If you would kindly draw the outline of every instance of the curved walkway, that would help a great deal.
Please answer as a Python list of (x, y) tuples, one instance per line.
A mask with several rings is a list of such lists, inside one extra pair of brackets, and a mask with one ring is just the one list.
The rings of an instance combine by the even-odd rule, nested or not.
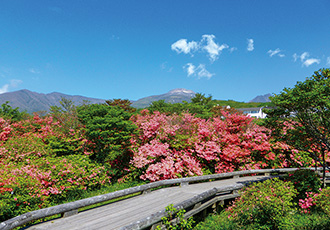
[(165, 207), (171, 204), (179, 204), (194, 199), (200, 199), (200, 203), (211, 198), (208, 196), (203, 200), (203, 194), (208, 193), (213, 197), (220, 196), (229, 191), (240, 189), (248, 183), (267, 179), (271, 176), (248, 176), (223, 180), (173, 187), (165, 188), (153, 191), (145, 194), (109, 204), (96, 208), (81, 212), (75, 215), (68, 217), (54, 220), (32, 226), (26, 229), (33, 230), (43, 230), (84, 229), (88, 230), (97, 229), (140, 229), (144, 227), (146, 222), (150, 226), (160, 221), (159, 220), (156, 215), (164, 212)]

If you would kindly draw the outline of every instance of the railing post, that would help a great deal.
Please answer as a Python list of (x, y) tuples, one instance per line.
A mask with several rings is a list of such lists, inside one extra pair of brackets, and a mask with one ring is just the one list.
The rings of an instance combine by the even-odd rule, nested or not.
[(145, 195), (151, 192), (151, 189), (148, 189), (144, 190), (142, 194)]
[(196, 203), (193, 208), (194, 209), (198, 208), (202, 205), (200, 201), (199, 203)]
[(218, 202), (215, 202), (212, 206), (212, 211), (215, 215), (218, 211)]
[(180, 184), (180, 188), (181, 187), (189, 185), (189, 182), (181, 182)]
[(78, 209), (74, 209), (76, 210), (72, 210), (67, 212), (62, 213), (61, 216), (63, 218), (71, 216), (78, 214)]

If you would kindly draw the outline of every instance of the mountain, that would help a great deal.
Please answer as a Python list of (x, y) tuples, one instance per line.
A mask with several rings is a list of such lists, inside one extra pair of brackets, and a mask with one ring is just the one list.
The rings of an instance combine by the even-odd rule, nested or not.
[(269, 96), (270, 98), (271, 94), (268, 93), (268, 94), (256, 96), (255, 98), (248, 102), (270, 102)]
[(61, 93), (55, 92), (47, 94), (32, 92), (27, 89), (22, 90), (0, 94), (0, 105), (8, 101), (10, 106), (14, 108), (18, 107), (20, 111), (25, 111), (29, 113), (40, 111), (48, 111), (51, 106), (60, 106), (59, 101), (63, 98), (73, 101), (75, 105), (81, 104), (85, 101), (89, 101), (91, 103), (104, 103), (105, 100), (86, 97), (80, 96), (75, 95), (75, 96), (63, 94)]
[(180, 103), (184, 101), (190, 102), (192, 97), (194, 97), (195, 93), (194, 91), (181, 88), (177, 88), (179, 89), (174, 89), (170, 91), (167, 93), (159, 95), (155, 95), (142, 98), (132, 103), (132, 107), (139, 108), (144, 108), (151, 104), (154, 101), (163, 100), (167, 103)]
[[(85, 101), (89, 101), (91, 103), (103, 103), (106, 101), (102, 99), (91, 98), (75, 95), (76, 96), (68, 95), (56, 92), (45, 94), (34, 92), (25, 89), (17, 91), (0, 94), (0, 105), (8, 101), (10, 105), (14, 108), (18, 107), (20, 111), (25, 111), (29, 113), (40, 111), (49, 111), (50, 106), (61, 106), (59, 101), (63, 98), (73, 101), (75, 105), (81, 104)], [(132, 106), (136, 108), (143, 108), (149, 106), (153, 101), (164, 100), (168, 103), (180, 103), (184, 101), (190, 102), (192, 97), (196, 94), (193, 91), (184, 89), (175, 89), (164, 94), (151, 96), (139, 99), (139, 100), (132, 102)]]
[[(25, 89), (22, 90), (0, 94), (0, 105), (8, 101), (10, 105), (14, 108), (18, 107), (20, 111), (25, 111), (29, 113), (40, 111), (49, 111), (50, 106), (61, 106), (59, 101), (63, 98), (73, 101), (75, 105), (81, 104), (85, 101), (89, 101), (91, 103), (103, 103), (106, 101), (102, 99), (91, 98), (75, 95), (76, 96), (68, 95), (56, 92), (45, 94), (34, 92)], [(136, 108), (144, 108), (150, 105), (154, 101), (163, 100), (167, 103), (180, 103), (184, 101), (190, 102), (196, 93), (194, 91), (181, 88), (177, 88), (179, 89), (174, 89), (164, 94), (150, 96), (142, 98), (136, 101), (132, 101), (132, 106)], [(262, 95), (256, 97), (249, 102), (270, 102), (269, 97), (272, 94), (268, 94)]]

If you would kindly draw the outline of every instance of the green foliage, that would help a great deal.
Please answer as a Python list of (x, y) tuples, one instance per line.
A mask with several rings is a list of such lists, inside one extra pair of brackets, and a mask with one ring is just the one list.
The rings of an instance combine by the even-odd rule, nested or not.
[[(244, 189), (242, 196), (235, 201), (232, 206), (223, 211), (218, 215), (209, 216), (204, 222), (198, 224), (195, 229), (215, 229), (219, 230), (224, 229), (286, 229), (307, 229), (330, 229), (330, 198), (330, 188), (323, 189), (319, 194), (316, 193), (321, 183), (313, 171), (307, 170), (297, 170), (294, 175), (287, 176), (291, 181), (282, 181), (278, 179), (270, 180), (263, 182), (256, 183)], [(306, 212), (302, 213), (296, 211), (294, 200), (297, 193), (295, 186), (300, 190), (300, 194), (305, 194), (304, 188), (312, 194), (315, 200), (316, 208), (310, 213)]]
[(196, 93), (194, 97), (191, 100), (191, 101), (193, 104), (206, 105), (206, 106), (210, 104), (212, 100), (212, 96), (210, 94), (207, 98), (205, 95), (206, 94)]
[(249, 229), (247, 226), (260, 229), (278, 229), (281, 223), (293, 213), (295, 209), (292, 200), (296, 195), (296, 191), (291, 182), (285, 182), (277, 178), (261, 182), (255, 183), (248, 187), (243, 189), (241, 197), (236, 200), (232, 206), (227, 209), (230, 213), (229, 218), (238, 224), (240, 228), (245, 228)]
[(58, 204), (70, 198), (79, 198), (82, 191), (98, 189), (101, 185), (109, 182), (105, 170), (101, 166), (91, 162), (88, 156), (81, 156), (77, 155), (62, 157), (55, 157), (51, 150), (41, 139), (33, 135), (15, 136), (3, 143), (0, 149), (0, 159), (1, 163), (0, 168), (0, 220), (2, 221), (30, 211)]
[(306, 193), (313, 192), (313, 193), (317, 193), (321, 187), (321, 181), (319, 177), (315, 172), (316, 171), (308, 170), (297, 170), (291, 174), (287, 174), (289, 175), (283, 178), (285, 179), (283, 180), (292, 182), (293, 185), (295, 189), (296, 189), (298, 193), (294, 200), (296, 202), (300, 201), (298, 200), (306, 198)]
[(227, 211), (222, 211), (220, 214), (216, 215), (210, 215), (207, 217), (206, 217), (205, 221), (201, 222), (196, 225), (194, 229), (197, 230), (235, 230), (239, 229), (239, 228), (236, 223), (232, 221), (228, 218), (229, 212)]
[[(119, 107), (115, 106), (110, 106), (103, 104), (92, 104), (78, 107), (78, 118), (85, 127), (86, 137), (90, 143), (89, 148), (91, 153), (90, 158), (100, 163), (110, 166), (116, 166), (117, 169), (122, 169), (128, 165), (130, 158), (130, 141), (131, 137), (136, 131), (136, 127), (130, 120), (131, 114)], [(120, 170), (113, 173), (124, 173)]]
[(252, 103), (238, 102), (231, 100), (213, 100), (210, 94), (207, 98), (204, 94), (196, 93), (194, 97), (191, 99), (191, 103), (186, 102), (180, 103), (166, 103), (165, 100), (161, 100), (152, 102), (150, 106), (146, 108), (152, 112), (156, 111), (167, 114), (167, 115), (177, 113), (175, 114), (180, 114), (183, 112), (188, 112), (196, 116), (201, 118), (206, 119), (220, 115), (219, 111), (225, 107), (229, 106), (232, 108), (242, 108), (257, 107), (261, 107), (266, 105), (266, 103)]
[[(194, 221), (192, 217), (188, 218), (188, 220), (184, 219), (184, 215), (186, 211), (184, 209), (180, 209), (179, 212), (175, 207), (174, 209), (173, 204), (170, 204), (170, 205), (166, 207), (167, 217), (162, 217), (162, 222), (164, 226), (165, 226), (167, 230), (191, 230), (194, 223)], [(157, 226), (156, 230), (160, 230), (163, 229), (159, 226)]]
[(196, 93), (194, 97), (191, 99), (191, 103), (184, 102), (182, 103), (177, 103), (172, 104), (170, 103), (165, 103), (164, 99), (157, 102), (153, 102), (148, 108), (148, 110), (152, 112), (154, 111), (158, 111), (162, 113), (169, 114), (174, 114), (172, 113), (180, 114), (183, 112), (188, 112), (192, 114), (194, 114), (198, 117), (206, 119), (212, 117), (211, 109), (213, 105), (212, 97), (211, 95), (207, 97), (203, 94), (199, 93)]
[(108, 100), (104, 101), (110, 106), (116, 106), (121, 108), (130, 113), (134, 113), (136, 110), (135, 108), (131, 107), (131, 103), (132, 104), (128, 99), (114, 99), (110, 100)]
[(323, 189), (322, 190), (318, 195), (316, 198), (316, 207), (318, 208), (327, 215), (328, 219), (330, 216), (330, 187), (327, 187)]
[(308, 78), (303, 82), (297, 82), (294, 88), (286, 88), (279, 94), (271, 97), (271, 100), (274, 105), (273, 109), (266, 111), (268, 117), (265, 122), (268, 127), (272, 128), (274, 137), (278, 139), (283, 140), (288, 144), (299, 150), (307, 152), (312, 156), (314, 160), (321, 161), (324, 168), (328, 157), (329, 159), (330, 143), (330, 69), (321, 69), (316, 71), (312, 77)]
[(245, 103), (247, 102), (240, 102), (232, 100), (214, 100), (213, 103), (217, 106), (225, 107), (230, 106), (232, 108), (245, 108), (262, 107), (266, 107), (272, 105), (269, 103), (251, 102)]
[(60, 102), (61, 106), (61, 107), (56, 106), (52, 106), (51, 105), (49, 114), (54, 120), (55, 121), (59, 122), (59, 126), (57, 127), (61, 130), (60, 131), (66, 134), (69, 134), (78, 129), (81, 128), (81, 124), (78, 119), (77, 114), (77, 108), (72, 101), (64, 98), (62, 98)]
[(310, 215), (305, 214), (295, 213), (295, 214), (290, 217), (292, 218), (284, 219), (283, 221), (280, 229), (285, 229), (306, 230), (329, 230), (330, 228), (330, 219), (325, 215), (324, 214), (315, 212), (316, 213), (308, 214)]
[[(316, 212), (316, 213), (307, 214), (295, 213), (286, 218), (283, 218), (279, 224), (278, 229), (286, 230), (290, 229), (299, 230), (326, 230), (330, 229), (330, 219), (326, 214)], [(255, 224), (244, 226), (244, 228), (240, 227), (234, 222), (227, 218), (229, 214), (228, 211), (224, 211), (217, 215), (211, 215), (206, 218), (204, 222), (201, 222), (193, 229), (198, 230), (222, 230), (251, 229), (272, 229), (261, 224)]]
[(54, 136), (49, 137), (48, 142), (49, 140), (49, 146), (57, 156), (74, 155), (81, 155), (85, 154), (88, 155), (91, 153), (86, 149), (88, 149), (88, 145), (87, 140), (82, 137), (79, 133), (73, 133), (69, 136), (64, 136), (60, 137)]
[(13, 122), (22, 120), (23, 119), (29, 115), (25, 112), (19, 112), (18, 108), (13, 109), (9, 104), (9, 101), (7, 101), (7, 102), (1, 105), (0, 110), (0, 117), (4, 118), (5, 119), (9, 119)]

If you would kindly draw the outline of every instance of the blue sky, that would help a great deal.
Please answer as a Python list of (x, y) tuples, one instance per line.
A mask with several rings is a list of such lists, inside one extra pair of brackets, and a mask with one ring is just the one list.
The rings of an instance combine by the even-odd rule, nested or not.
[(51, 0), (0, 0), (0, 93), (26, 89), (41, 93), (59, 92), (72, 95), (78, 95), (106, 99), (118, 98), (135, 100), (147, 96), (161, 94), (176, 88), (183, 88), (210, 95), (215, 99), (244, 101), (248, 101), (258, 95), (281, 92), (284, 87), (293, 87), (297, 81), (302, 81), (318, 69), (330, 67), (330, 1), (326, 0), (198, 0)]

